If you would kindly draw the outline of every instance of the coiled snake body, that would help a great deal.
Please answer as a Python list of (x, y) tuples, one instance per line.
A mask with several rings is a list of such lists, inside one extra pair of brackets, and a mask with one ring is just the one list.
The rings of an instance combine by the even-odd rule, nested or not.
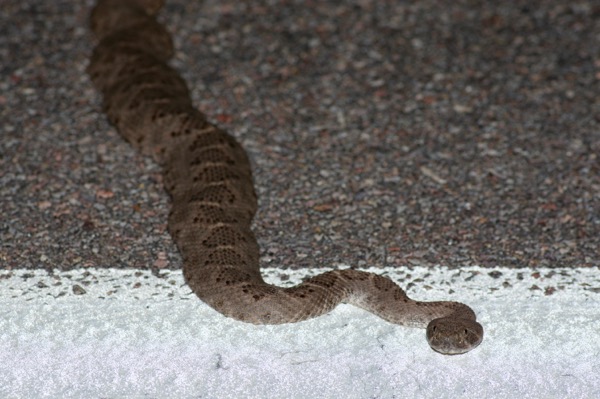
[(433, 349), (444, 354), (464, 353), (477, 346), (482, 340), (483, 330), (471, 308), (458, 302), (420, 302), (411, 300), (400, 287), (387, 278), (371, 273), (354, 270), (337, 270), (318, 275), (290, 288), (277, 287), (264, 282), (259, 271), (259, 248), (250, 227), (257, 205), (248, 158), (242, 147), (228, 134), (209, 122), (192, 104), (186, 83), (167, 63), (174, 52), (170, 34), (154, 17), (164, 0), (99, 0), (91, 15), (91, 27), (99, 42), (93, 53), (87, 71), (97, 89), (103, 93), (103, 106), (108, 118), (126, 140), (145, 154), (150, 155), (163, 166), (165, 187), (173, 201), (168, 223), (169, 230), (183, 257), (183, 272), (188, 285), (199, 298), (224, 315), (246, 322), (258, 324), (291, 323), (319, 316), (330, 311), (341, 302), (349, 303), (367, 310), (390, 322), (406, 326), (426, 328), (428, 342)]

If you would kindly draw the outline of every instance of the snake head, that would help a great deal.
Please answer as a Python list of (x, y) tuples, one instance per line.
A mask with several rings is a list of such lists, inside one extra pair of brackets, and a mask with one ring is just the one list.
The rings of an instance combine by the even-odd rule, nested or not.
[(478, 346), (481, 342), (483, 338), (483, 328), (479, 323), (473, 320), (444, 317), (432, 320), (427, 327), (426, 334), (427, 340), (432, 349), (443, 354), (450, 355), (463, 354)]

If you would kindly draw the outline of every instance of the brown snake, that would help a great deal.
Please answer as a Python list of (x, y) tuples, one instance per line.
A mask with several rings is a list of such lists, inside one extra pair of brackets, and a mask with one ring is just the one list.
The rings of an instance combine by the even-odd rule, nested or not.
[(167, 63), (174, 53), (170, 33), (154, 18), (164, 0), (99, 0), (91, 15), (91, 27), (99, 42), (93, 53), (87, 71), (97, 89), (103, 94), (103, 110), (125, 139), (144, 154), (150, 155), (163, 166), (165, 188), (173, 199), (168, 224), (169, 230), (183, 257), (183, 272), (188, 285), (199, 298), (222, 314), (246, 322), (260, 324), (292, 323), (326, 314), (343, 301), (363, 308), (390, 322), (405, 326), (427, 328), (427, 341), (433, 349), (444, 354), (463, 354), (480, 344), (484, 332), (471, 308), (459, 302), (420, 302), (410, 299), (401, 288), (389, 279), (372, 273), (348, 269), (331, 271), (313, 277), (294, 287), (284, 288), (267, 284), (262, 279), (259, 267), (259, 248), (250, 227), (257, 205), (249, 161), (243, 148), (228, 134), (209, 122), (192, 104), (186, 82)]

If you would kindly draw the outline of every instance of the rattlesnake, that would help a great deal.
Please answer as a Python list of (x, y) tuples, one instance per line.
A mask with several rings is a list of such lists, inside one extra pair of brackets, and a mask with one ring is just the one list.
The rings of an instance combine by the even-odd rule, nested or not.
[(349, 303), (367, 310), (390, 322), (406, 326), (427, 328), (427, 339), (432, 349), (445, 354), (457, 354), (466, 352), (477, 346), (483, 338), (483, 330), (471, 308), (458, 302), (419, 302), (411, 300), (402, 289), (389, 279), (375, 274), (351, 269), (330, 271), (311, 278), (292, 288), (277, 287), (264, 282), (259, 271), (259, 248), (250, 227), (257, 205), (249, 161), (243, 148), (228, 134), (209, 122), (192, 104), (186, 82), (167, 63), (174, 51), (170, 33), (154, 18), (165, 0), (99, 0), (91, 15), (91, 27), (99, 42), (92, 55), (87, 71), (96, 88), (103, 94), (104, 111), (123, 137), (143, 153), (151, 156), (163, 167), (165, 187), (173, 200), (167, 227), (183, 256), (183, 271), (187, 284), (199, 298), (222, 314), (246, 322), (260, 324), (292, 323), (325, 314), (342, 302)]

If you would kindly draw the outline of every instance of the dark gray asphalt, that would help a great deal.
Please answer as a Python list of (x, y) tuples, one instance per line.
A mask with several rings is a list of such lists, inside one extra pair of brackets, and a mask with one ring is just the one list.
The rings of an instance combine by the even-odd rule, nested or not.
[[(557, 266), (591, 266), (600, 264), (600, 4), (596, 1), (541, 1), (532, 6), (529, 1), (346, 1), (342, 2), (282, 1), (260, 2), (171, 0), (161, 16), (173, 33), (179, 51), (173, 63), (187, 79), (200, 109), (241, 141), (253, 160), (261, 207), (255, 223), (265, 265), (331, 266), (341, 263), (358, 266), (410, 265)], [(166, 231), (168, 199), (162, 190), (159, 168), (127, 146), (100, 112), (100, 100), (84, 71), (93, 44), (86, 19), (92, 2), (3, 0), (0, 9), (0, 268), (180, 267), (180, 259)]]

